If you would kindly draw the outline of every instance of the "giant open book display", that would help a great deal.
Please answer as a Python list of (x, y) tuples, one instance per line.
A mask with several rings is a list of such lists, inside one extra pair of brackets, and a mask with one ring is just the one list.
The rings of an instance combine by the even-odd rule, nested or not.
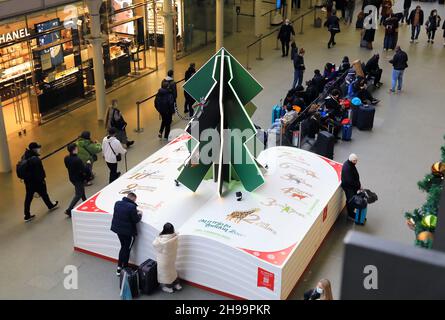
[[(203, 287), (234, 297), (253, 299), (286, 299), (301, 276), (336, 220), (345, 203), (340, 184), (341, 164), (306, 151), (288, 147), (272, 147), (261, 152), (258, 156), (245, 145), (238, 151), (246, 155), (246, 162), (241, 164), (227, 161), (227, 165), (206, 165), (200, 162), (192, 164), (193, 155), (200, 150), (200, 140), (185, 132), (72, 211), (74, 244), (76, 250), (113, 260), (117, 259), (120, 247), (117, 236), (110, 231), (114, 203), (130, 191), (138, 195), (138, 208), (144, 212), (142, 220), (138, 225), (138, 236), (131, 254), (131, 262), (138, 265), (149, 258), (157, 259), (151, 244), (166, 222), (172, 222), (179, 234), (179, 243), (177, 267), (180, 278)], [(242, 112), (228, 121), (210, 123), (216, 128), (230, 127), (235, 120), (240, 127), (252, 125), (244, 107), (253, 96), (244, 90), (241, 99), (234, 94), (235, 99), (219, 99), (218, 107), (220, 117), (238, 103)], [(208, 86), (207, 90), (200, 96), (206, 100), (206, 109), (201, 110), (198, 121), (216, 112), (212, 108), (214, 90), (221, 92), (221, 85)], [(231, 59), (232, 66), (238, 62), (222, 50), (208, 62), (218, 65), (215, 69), (224, 70), (221, 61)], [(236, 192), (242, 192), (242, 201), (237, 201)], [(236, 86), (230, 86), (233, 93)]]

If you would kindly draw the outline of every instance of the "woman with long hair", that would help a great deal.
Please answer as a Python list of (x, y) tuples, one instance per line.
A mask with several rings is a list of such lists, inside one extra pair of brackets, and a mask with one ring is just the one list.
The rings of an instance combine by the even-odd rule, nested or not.
[(316, 288), (310, 290), (304, 293), (304, 300), (334, 300), (333, 298), (330, 281), (327, 279), (321, 279), (318, 283), (316, 287)]

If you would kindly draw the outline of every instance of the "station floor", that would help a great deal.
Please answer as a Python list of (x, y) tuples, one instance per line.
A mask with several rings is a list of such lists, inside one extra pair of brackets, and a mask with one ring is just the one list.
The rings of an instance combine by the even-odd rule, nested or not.
[[(435, 45), (428, 44), (424, 28), (418, 44), (409, 44), (409, 26), (401, 25), (399, 35), (399, 43), (409, 56), (409, 67), (405, 73), (403, 93), (396, 95), (388, 94), (392, 68), (388, 61), (394, 52), (382, 52), (383, 29), (378, 29), (373, 51), (359, 48), (359, 32), (352, 26), (341, 25), (342, 31), (337, 37), (337, 46), (327, 50), (328, 33), (325, 28), (317, 29), (311, 26), (313, 15), (309, 15), (304, 22), (304, 33), (299, 35), (300, 27), (297, 22), (296, 45), (306, 48), (306, 80), (310, 78), (314, 69), (321, 68), (328, 61), (339, 64), (345, 54), (352, 59), (366, 60), (375, 52), (380, 52), (384, 86), (374, 93), (381, 101), (377, 107), (374, 129), (368, 132), (354, 130), (352, 142), (339, 142), (335, 149), (335, 160), (343, 162), (352, 151), (359, 156), (358, 169), (364, 186), (377, 192), (380, 200), (369, 207), (367, 226), (357, 227), (341, 216), (289, 298), (301, 300), (303, 291), (314, 286), (320, 278), (329, 278), (332, 283), (334, 298), (339, 298), (340, 291), (344, 235), (350, 230), (356, 230), (413, 246), (413, 234), (405, 225), (404, 212), (420, 206), (425, 199), (415, 184), (439, 157), (439, 149), (442, 144), (445, 127), (443, 112), (443, 75), (445, 71), (442, 31), (438, 31)], [(63, 162), (64, 150), (44, 160), (50, 197), (60, 201), (60, 209), (48, 214), (40, 199), (33, 199), (32, 212), (38, 216), (32, 223), (24, 224), (23, 217), (24, 186), (12, 173), (0, 175), (0, 287), (0, 299), (119, 299), (118, 281), (115, 275), (115, 264), (73, 251), (71, 221), (63, 214), (73, 194), (73, 187), (68, 181)], [(141, 119), (144, 132), (139, 134), (132, 132), (136, 125), (136, 101), (155, 93), (166, 71), (161, 66), (160, 70), (109, 94), (107, 100), (117, 98), (129, 124), (129, 136), (137, 142), (128, 155), (128, 166), (133, 166), (164, 145), (156, 136), (159, 121), (152, 102), (141, 105)], [(255, 59), (258, 48), (250, 52), (251, 72), (265, 88), (254, 101), (259, 106), (253, 121), (264, 128), (270, 125), (271, 106), (277, 103), (292, 84), (293, 72), (290, 58), (281, 58), (281, 52), (276, 50), (273, 36), (262, 44), (263, 61)], [(104, 127), (97, 122), (95, 104), (91, 103), (42, 126), (31, 129), (25, 137), (9, 139), (12, 160), (14, 164), (29, 142), (35, 140), (42, 144), (44, 155), (73, 139), (83, 130), (88, 129), (96, 139), (103, 139)], [(256, 40), (252, 34), (253, 17), (240, 16), (240, 32), (226, 38), (225, 46), (242, 64), (246, 62), (246, 44)], [(186, 285), (183, 291), (170, 295), (159, 292), (142, 299), (220, 299), (220, 296)], [(176, 62), (176, 78), (181, 79), (190, 61), (196, 62), (198, 67), (211, 56), (214, 49), (212, 45)], [(79, 286), (77, 290), (65, 290), (63, 284), (65, 265), (76, 265), (79, 271)], [(87, 188), (87, 194), (91, 195), (106, 185), (108, 173), (102, 160), (95, 164), (96, 179), (94, 185)], [(422, 2), (425, 13), (429, 13), (434, 5)], [(186, 122), (176, 119), (174, 127), (182, 128)], [(440, 16), (445, 17), (445, 7), (437, 5)], [(306, 11), (307, 3), (305, 3), (299, 13)], [(400, 12), (401, 0), (395, 6)], [(180, 107), (184, 98), (180, 95)]]

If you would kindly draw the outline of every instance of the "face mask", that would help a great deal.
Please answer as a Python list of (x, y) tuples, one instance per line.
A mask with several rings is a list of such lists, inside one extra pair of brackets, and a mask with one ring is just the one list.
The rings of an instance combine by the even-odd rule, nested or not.
[(40, 154), (41, 149), (40, 148), (38, 149), (34, 149), (34, 150), (36, 154)]
[(317, 293), (321, 295), (322, 293), (323, 295), (324, 290), (321, 288), (317, 287), (316, 290)]

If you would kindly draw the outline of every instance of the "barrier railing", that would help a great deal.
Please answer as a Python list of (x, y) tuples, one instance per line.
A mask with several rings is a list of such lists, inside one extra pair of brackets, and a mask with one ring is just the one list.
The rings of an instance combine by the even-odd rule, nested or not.
[[(265, 35), (260, 35), (260, 36), (257, 40), (250, 44), (246, 47), (247, 51), (247, 55), (246, 53), (247, 58), (246, 69), (250, 70), (250, 51), (253, 46), (258, 44), (258, 55), (256, 59), (259, 60), (263, 60), (262, 55), (262, 50), (263, 40), (279, 32), (281, 26), (279, 26), (272, 31), (268, 33)], [(301, 20), (300, 29), (300, 30), (299, 34), (303, 34), (304, 22), (304, 18), (308, 15), (314, 12), (314, 17), (316, 8), (314, 7), (309, 10), (296, 18), (291, 20), (292, 24), (294, 24), (299, 20)], [(276, 45), (276, 50), (279, 49), (278, 46), (278, 40), (277, 38)]]
[[(145, 130), (141, 127), (140, 105), (156, 97), (156, 93), (152, 95), (139, 101), (136, 101), (136, 105), (137, 111), (136, 109), (137, 115), (137, 120), (136, 127), (133, 131), (137, 133), (141, 133)], [(180, 80), (175, 82), (176, 85), (186, 80), (184, 78)]]

